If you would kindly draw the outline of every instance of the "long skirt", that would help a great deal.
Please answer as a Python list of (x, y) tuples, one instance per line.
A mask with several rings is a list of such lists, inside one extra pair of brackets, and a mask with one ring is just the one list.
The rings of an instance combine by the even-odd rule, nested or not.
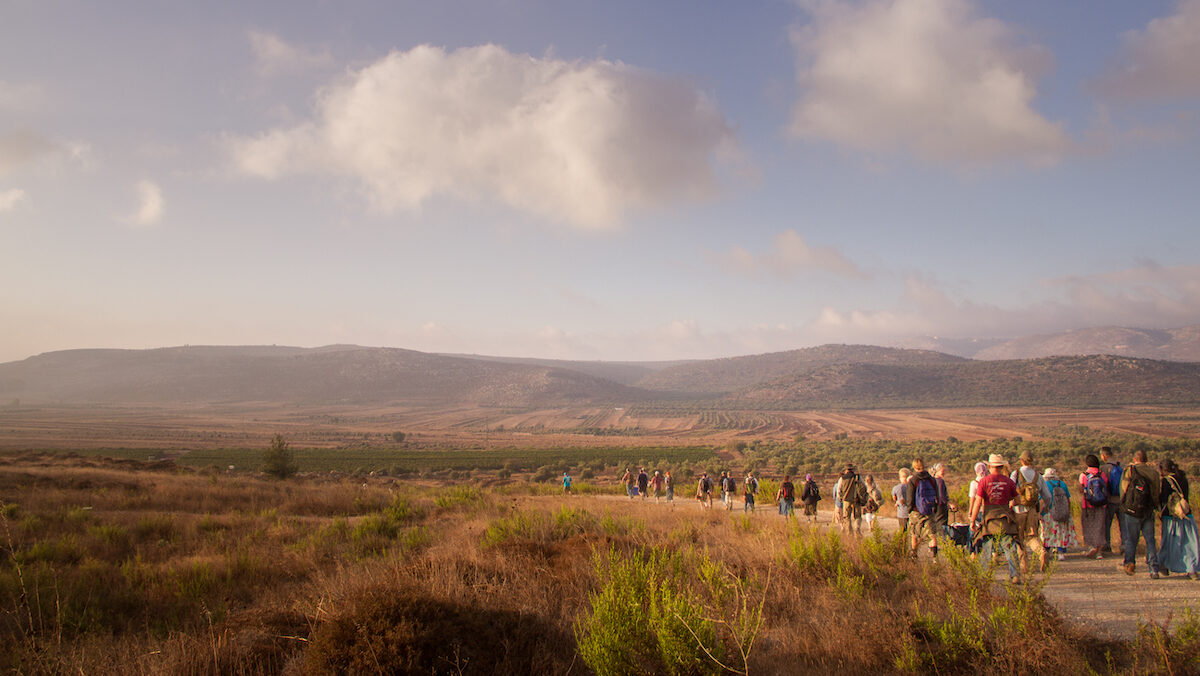
[(1162, 520), (1162, 536), (1159, 544), (1158, 561), (1160, 566), (1176, 573), (1189, 573), (1200, 572), (1200, 537), (1193, 516), (1189, 516), (1183, 519), (1172, 516), (1164, 516)]
[(1058, 522), (1045, 515), (1042, 520), (1042, 546), (1049, 548), (1068, 548), (1078, 546), (1078, 540), (1073, 522), (1069, 521), (1063, 522)]
[(1105, 508), (1102, 504), (1101, 508), (1090, 508), (1086, 507), (1081, 510), (1082, 518), (1082, 535), (1085, 546), (1092, 548), (1103, 548), (1107, 546), (1105, 538)]

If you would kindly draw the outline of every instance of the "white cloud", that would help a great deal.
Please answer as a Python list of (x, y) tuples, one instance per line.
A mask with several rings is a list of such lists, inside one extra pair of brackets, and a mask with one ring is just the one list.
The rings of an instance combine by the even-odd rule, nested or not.
[(131, 225), (141, 227), (151, 226), (157, 224), (163, 216), (165, 204), (161, 189), (157, 184), (148, 180), (140, 180), (134, 186), (138, 200), (138, 206), (135, 212), (124, 220)]
[(731, 129), (711, 99), (687, 82), (604, 60), (572, 62), (513, 54), (494, 44), (449, 51), (427, 45), (391, 54), (323, 90), (314, 120), (292, 127), (269, 130), (253, 138), (234, 139), (231, 144), (235, 165), (246, 174), (272, 179), (294, 172), (329, 173), (358, 180), (377, 209), (416, 208), (434, 196), (495, 199), (516, 209), (580, 227), (599, 228), (615, 226), (631, 210), (709, 196), (715, 191), (714, 157), (733, 143)]
[(825, 308), (811, 326), (811, 337), (823, 340), (848, 340), (885, 343), (922, 335), (937, 335), (958, 338), (1005, 338), (1030, 334), (1042, 334), (1087, 327), (1113, 325), (1146, 328), (1168, 328), (1200, 324), (1200, 265), (1167, 267), (1147, 262), (1126, 269), (1098, 274), (1043, 280), (1040, 285), (1044, 293), (1029, 302), (1006, 307), (952, 298), (933, 281), (917, 277), (906, 280), (904, 293), (895, 307), (875, 310)]
[(1032, 108), (1037, 67), (1044, 58), (1042, 49), (1017, 47), (1012, 28), (998, 20), (976, 16), (969, 0), (875, 0), (853, 5), (833, 0), (809, 2), (813, 23), (793, 31), (802, 96), (793, 108), (790, 130), (794, 137), (826, 141), (868, 152), (911, 152), (924, 160), (955, 165), (976, 165), (1011, 159), (1053, 162), (1070, 144), (1060, 125), (1046, 120)]
[(19, 204), (27, 199), (27, 195), (24, 190), (17, 188), (0, 191), (0, 213), (2, 213), (14, 210)]
[(1131, 31), (1123, 36), (1123, 51), (1120, 64), (1105, 75), (1100, 81), (1101, 89), (1109, 95), (1125, 98), (1140, 98), (1163, 99), (1200, 97), (1200, 31), (1200, 0), (1181, 0), (1173, 14), (1152, 20), (1142, 31)]
[(246, 32), (255, 60), (255, 68), (260, 75), (269, 76), (290, 71), (300, 71), (331, 65), (332, 58), (328, 51), (305, 49), (290, 44), (274, 34), (254, 30)]
[(56, 143), (34, 132), (22, 131), (0, 133), (0, 176), (14, 170), (19, 166), (56, 152), (60, 148)]
[(718, 259), (719, 263), (728, 270), (741, 274), (755, 275), (765, 273), (783, 277), (790, 277), (803, 272), (818, 270), (849, 278), (864, 279), (870, 277), (853, 262), (833, 247), (809, 245), (793, 228), (776, 235), (771, 252), (759, 255), (753, 254), (739, 246), (732, 247), (730, 251)]

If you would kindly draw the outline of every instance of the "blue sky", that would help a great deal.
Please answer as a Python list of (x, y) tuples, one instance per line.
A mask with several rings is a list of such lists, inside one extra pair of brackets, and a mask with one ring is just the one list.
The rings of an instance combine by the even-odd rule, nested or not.
[(702, 358), (788, 349), (831, 342), (918, 345), (922, 336), (996, 338), (1101, 325), (1167, 328), (1200, 323), (1200, 1), (1070, 2), (935, 0), (704, 2), (463, 2), (89, 3), (17, 0), (0, 7), (0, 286), (0, 361), (57, 349), (195, 344), (366, 344), (441, 351), (588, 359)]

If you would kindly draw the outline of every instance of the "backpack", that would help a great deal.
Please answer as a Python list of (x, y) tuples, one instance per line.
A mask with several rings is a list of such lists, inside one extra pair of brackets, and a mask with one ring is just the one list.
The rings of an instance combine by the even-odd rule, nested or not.
[(1168, 475), (1167, 480), (1173, 489), (1173, 492), (1168, 496), (1166, 506), (1168, 514), (1180, 519), (1186, 519), (1192, 512), (1191, 507), (1186, 497), (1182, 492), (1178, 483), (1174, 477)]
[(756, 494), (759, 486), (757, 479), (752, 477), (746, 483), (746, 492), (750, 494)]
[(1018, 491), (1014, 505), (1026, 507), (1035, 511), (1040, 511), (1039, 507), (1040, 501), (1040, 491), (1038, 486), (1036, 477), (1032, 480), (1026, 480), (1023, 472), (1018, 469), (1017, 474)]
[(1108, 484), (1110, 492), (1110, 501), (1119, 504), (1119, 493), (1124, 469), (1119, 462), (1112, 462), (1109, 471), (1108, 480)]
[(702, 477), (701, 482), (701, 491), (706, 493), (711, 492), (712, 488), (712, 483), (711, 478), (707, 477)]
[(938, 505), (940, 501), (940, 492), (934, 479), (916, 479), (915, 496), (915, 508), (918, 513), (925, 516), (931, 516), (935, 514)]
[(818, 502), (822, 499), (819, 488), (815, 482), (816, 481), (811, 481), (806, 484), (809, 491), (809, 501), (814, 504)]
[(1067, 492), (1064, 484), (1060, 481), (1056, 481), (1053, 485), (1050, 512), (1051, 519), (1056, 522), (1068, 522), (1071, 518), (1071, 509)]
[(1120, 504), (1122, 512), (1137, 519), (1143, 518), (1149, 514), (1152, 507), (1151, 489), (1150, 482), (1143, 473), (1133, 469), (1130, 473), (1130, 480), (1122, 495)]
[(781, 485), (781, 489), (782, 499), (788, 501), (794, 500), (794, 487), (790, 482), (786, 482)]
[(1089, 474), (1085, 484), (1084, 494), (1084, 498), (1087, 504), (1094, 508), (1105, 506), (1108, 502), (1109, 494), (1102, 475), (1098, 474)]

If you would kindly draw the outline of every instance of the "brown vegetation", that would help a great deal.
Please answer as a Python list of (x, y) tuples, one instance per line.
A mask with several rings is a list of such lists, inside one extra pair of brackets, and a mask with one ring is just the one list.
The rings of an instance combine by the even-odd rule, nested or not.
[(893, 538), (881, 536), (858, 542), (786, 525), (777, 514), (738, 515), (701, 511), (684, 499), (675, 507), (608, 496), (550, 497), (518, 485), (490, 490), (450, 485), (275, 481), (235, 475), (156, 470), (141, 464), (34, 456), (0, 456), (3, 554), (0, 568), (0, 660), (9, 671), (62, 673), (628, 673), (628, 664), (649, 673), (795, 673), (799, 672), (1076, 673), (1137, 673), (1194, 668), (1200, 649), (1192, 624), (1172, 635), (1149, 629), (1144, 641), (1106, 645), (1062, 623), (1034, 587), (1000, 587), (952, 553), (940, 568), (910, 561)]

